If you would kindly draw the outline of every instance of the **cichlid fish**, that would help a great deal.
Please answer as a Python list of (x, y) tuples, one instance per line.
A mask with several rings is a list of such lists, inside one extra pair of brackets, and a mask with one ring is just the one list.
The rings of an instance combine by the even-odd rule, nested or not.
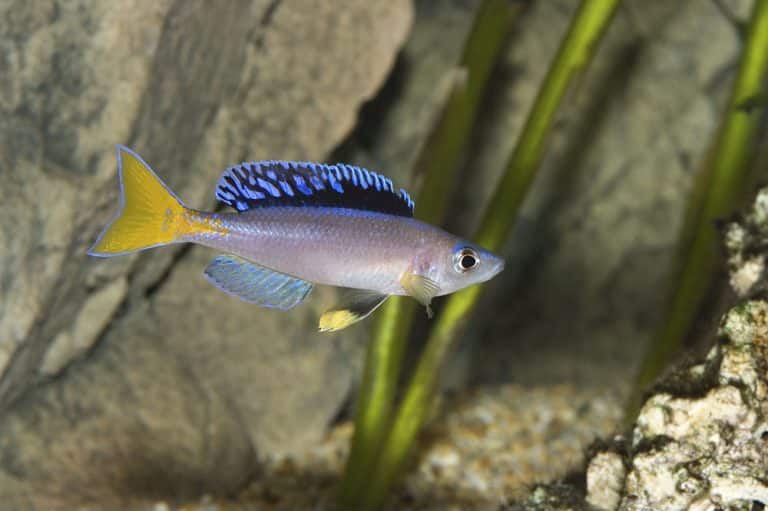
[(316, 283), (351, 288), (345, 302), (321, 315), (318, 326), (323, 332), (342, 329), (366, 317), (390, 295), (409, 295), (427, 307), (429, 316), (431, 299), (490, 279), (503, 269), (503, 260), (476, 245), (413, 218), (414, 203), (405, 190), (395, 191), (391, 180), (362, 168), (344, 164), (329, 165), (305, 162), (266, 161), (242, 163), (225, 169), (214, 192), (218, 201), (235, 209), (237, 213), (210, 213), (187, 208), (136, 153), (120, 145), (117, 150), (121, 194), (119, 211), (87, 253), (94, 256), (109, 257), (174, 243), (197, 243), (227, 253), (214, 257), (203, 274), (218, 289), (260, 306), (289, 310), (303, 301)]

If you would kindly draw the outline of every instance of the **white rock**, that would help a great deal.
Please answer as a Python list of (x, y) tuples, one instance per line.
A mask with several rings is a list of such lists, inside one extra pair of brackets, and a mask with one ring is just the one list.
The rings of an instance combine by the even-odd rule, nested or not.
[(617, 508), (621, 498), (621, 492), (623, 488), (626, 471), (620, 455), (612, 452), (603, 452), (594, 457), (589, 465), (587, 472), (587, 502), (592, 506), (601, 511), (612, 511)]

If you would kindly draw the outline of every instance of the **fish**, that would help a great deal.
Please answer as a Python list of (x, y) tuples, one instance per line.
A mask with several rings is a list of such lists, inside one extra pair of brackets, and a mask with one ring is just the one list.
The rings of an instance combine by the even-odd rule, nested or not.
[(120, 190), (118, 211), (87, 252), (90, 256), (113, 257), (173, 244), (190, 243), (206, 246), (219, 252), (202, 273), (217, 289), (260, 307), (289, 310), (303, 302), (317, 284), (346, 288), (339, 303), (319, 317), (318, 328), (322, 331), (339, 331), (367, 317), (391, 295), (410, 296), (423, 305), (432, 318), (432, 299), (491, 279), (505, 268), (503, 259), (473, 243), (414, 218), (414, 201), (405, 189), (395, 189), (392, 181), (381, 174), (353, 165), (273, 160), (245, 162), (226, 168), (216, 184), (215, 199), (235, 211), (203, 211), (187, 207), (138, 154), (126, 146), (117, 145), (117, 162)]

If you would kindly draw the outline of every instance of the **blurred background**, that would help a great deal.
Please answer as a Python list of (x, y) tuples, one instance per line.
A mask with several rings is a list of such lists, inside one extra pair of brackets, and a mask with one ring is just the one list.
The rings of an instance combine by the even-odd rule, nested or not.
[[(89, 259), (84, 252), (119, 205), (114, 144), (133, 147), (191, 207), (212, 209), (215, 180), (227, 165), (246, 160), (287, 159), (348, 162), (381, 172), (414, 192), (425, 179), (418, 157), (441, 118), (450, 89), (462, 76), (457, 64), (481, 0), (233, 0), (214, 4), (203, 0), (1, 0), (0, 5), (0, 357), (0, 509), (311, 509), (331, 509), (333, 489), (343, 467), (371, 320), (332, 335), (316, 332), (317, 317), (336, 299), (333, 289), (317, 289), (308, 303), (288, 313), (255, 308), (216, 291), (200, 275), (213, 253), (202, 247), (174, 246), (110, 260)], [(664, 314), (677, 242), (696, 173), (707, 157), (737, 71), (751, 0), (626, 0), (619, 7), (587, 70), (569, 90), (555, 120), (539, 170), (503, 250), (507, 269), (488, 286), (441, 374), (443, 397), (421, 442), (423, 454), (391, 505), (393, 509), (500, 509), (502, 499), (525, 495), (532, 484), (578, 473), (590, 442), (619, 430), (623, 407), (650, 341)], [(519, 11), (506, 36), (459, 157), (443, 224), (449, 231), (471, 238), (495, 189), (549, 65), (579, 3), (571, 0), (512, 1)], [(684, 353), (698, 357), (711, 343), (719, 315), (732, 297), (721, 285), (709, 294)], [(419, 311), (407, 349), (406, 372), (417, 359), (430, 323)]]

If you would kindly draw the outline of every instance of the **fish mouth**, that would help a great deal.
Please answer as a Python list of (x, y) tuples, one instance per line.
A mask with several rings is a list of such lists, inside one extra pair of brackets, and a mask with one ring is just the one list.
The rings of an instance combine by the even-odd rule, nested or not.
[(486, 274), (485, 280), (489, 280), (493, 278), (505, 269), (505, 261), (501, 258), (494, 256), (492, 263), (489, 268)]

